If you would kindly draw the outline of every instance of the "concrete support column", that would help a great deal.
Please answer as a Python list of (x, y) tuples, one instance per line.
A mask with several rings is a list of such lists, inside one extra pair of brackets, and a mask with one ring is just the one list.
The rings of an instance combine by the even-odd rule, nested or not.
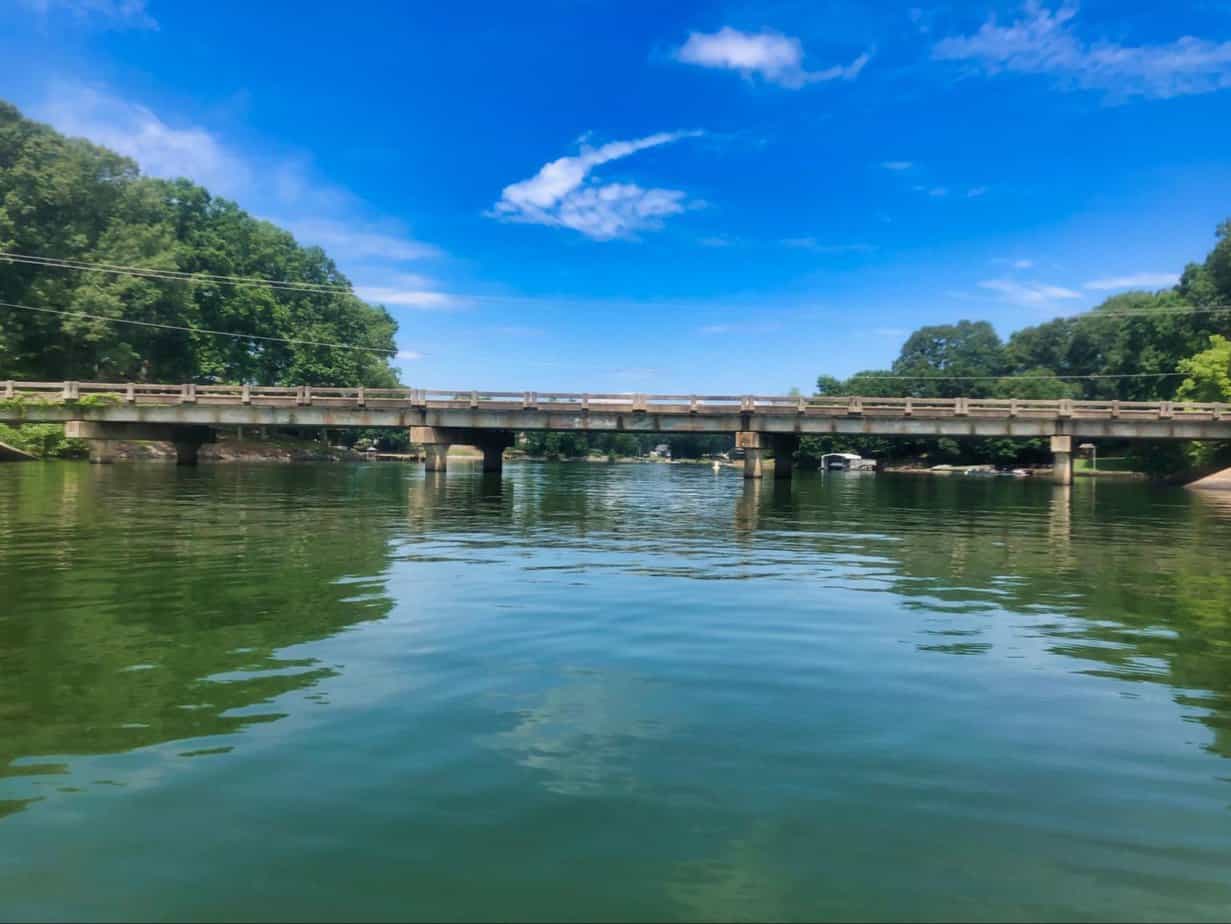
[(774, 459), (773, 478), (778, 479), (790, 479), (793, 473), (794, 455), (798, 447), (799, 440), (796, 435), (776, 435), (772, 440)]
[(1072, 437), (1068, 435), (1052, 435), (1051, 440), (1051, 450), (1053, 454), (1053, 480), (1056, 484), (1065, 485), (1071, 485), (1073, 479), (1072, 458)]
[(447, 461), (449, 444), (445, 443), (424, 444), (425, 456), (425, 470), (429, 472), (447, 472)]
[(490, 473), (497, 473), (502, 471), (504, 449), (514, 446), (515, 434), (511, 431), (496, 431), (492, 432), (476, 432), (473, 436), (473, 442), (483, 453), (483, 460), (482, 471)]
[(504, 445), (485, 445), (481, 447), (483, 455), (482, 471), (490, 473), (498, 473), (502, 471)]
[(178, 465), (197, 465), (199, 460), (199, 451), (202, 443), (192, 440), (180, 440), (175, 442), (176, 460)]
[(757, 448), (746, 448), (744, 460), (744, 477), (747, 479), (759, 479), (763, 477), (763, 456), (764, 450)]
[(753, 431), (742, 431), (736, 433), (736, 447), (744, 450), (744, 477), (752, 479), (762, 478), (763, 473), (763, 456), (765, 440), (761, 433)]

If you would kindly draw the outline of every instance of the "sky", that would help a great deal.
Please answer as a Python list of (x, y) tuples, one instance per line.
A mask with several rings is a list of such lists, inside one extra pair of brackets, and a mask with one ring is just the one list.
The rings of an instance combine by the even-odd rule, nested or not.
[(985, 318), (1006, 336), (1015, 329), (1090, 308), (1119, 290), (1170, 286), (1187, 262), (1202, 259), (1231, 206), (1231, 2), (1212, 0), (902, 4), (841, 0), (640, 3), (633, 0), (514, 3), (322, 3), (138, 0), (0, 0), (0, 94), (28, 115), (131, 156), (152, 176), (186, 176), (327, 250), (367, 300), (385, 305), (399, 322), (399, 371), (408, 386), (448, 388), (736, 394), (810, 390), (818, 375), (887, 367), (910, 332), (922, 325)]

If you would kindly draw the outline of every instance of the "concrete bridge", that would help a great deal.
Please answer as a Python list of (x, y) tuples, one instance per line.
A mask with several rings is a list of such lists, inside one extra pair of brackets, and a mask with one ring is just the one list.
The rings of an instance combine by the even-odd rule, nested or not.
[(410, 430), (412, 441), (426, 446), (428, 470), (445, 471), (450, 444), (471, 445), (483, 450), (485, 470), (499, 471), (503, 450), (512, 444), (516, 431), (618, 431), (652, 433), (731, 433), (745, 453), (745, 477), (760, 478), (766, 450), (775, 453), (774, 477), (790, 477), (792, 455), (801, 436), (833, 434), (914, 437), (975, 437), (1050, 438), (1056, 481), (1071, 482), (1073, 439), (1231, 439), (1231, 404), (967, 398), (732, 396), (556, 393), (178, 384), (8, 381), (0, 392), (0, 419), (9, 422), (64, 422), (68, 436), (92, 440), (92, 461), (110, 461), (113, 441), (164, 440), (175, 443), (180, 463), (194, 463), (200, 446), (211, 441), (216, 427), (398, 428)]

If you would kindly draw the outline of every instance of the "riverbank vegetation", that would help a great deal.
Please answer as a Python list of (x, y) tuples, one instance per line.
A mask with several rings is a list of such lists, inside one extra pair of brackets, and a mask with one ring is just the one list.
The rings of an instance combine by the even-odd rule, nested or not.
[[(1202, 262), (1188, 264), (1175, 287), (1152, 292), (1129, 292), (1111, 297), (1088, 312), (1020, 329), (1003, 341), (989, 322), (964, 320), (954, 324), (922, 327), (908, 337), (890, 368), (860, 371), (844, 380), (823, 374), (817, 380), (818, 395), (1088, 399), (1231, 401), (1231, 222), (1227, 221), (1217, 229), (1215, 246)], [(1044, 462), (1050, 457), (1043, 440), (1019, 441), (1005, 439), (933, 440), (836, 439), (804, 439), (799, 462), (816, 464), (823, 452), (849, 448), (885, 459), (916, 457), (933, 462), (982, 462), (1006, 465)], [(1160, 443), (1126, 443), (1124, 453), (1139, 470), (1155, 473), (1231, 461), (1231, 444)]]

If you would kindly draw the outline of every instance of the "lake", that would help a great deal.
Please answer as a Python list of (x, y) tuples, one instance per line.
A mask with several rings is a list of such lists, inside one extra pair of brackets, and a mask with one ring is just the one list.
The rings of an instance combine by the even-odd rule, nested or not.
[(746, 483), (737, 472), (685, 465), (511, 464), (496, 478), (458, 464), (444, 477), (402, 464), (215, 466), (54, 464), (0, 466), (0, 917), (10, 918), (610, 920), (819, 919), (1226, 919), (1231, 899), (1231, 503), (1136, 483), (1080, 481), (1070, 489), (1028, 479), (828, 474)]

